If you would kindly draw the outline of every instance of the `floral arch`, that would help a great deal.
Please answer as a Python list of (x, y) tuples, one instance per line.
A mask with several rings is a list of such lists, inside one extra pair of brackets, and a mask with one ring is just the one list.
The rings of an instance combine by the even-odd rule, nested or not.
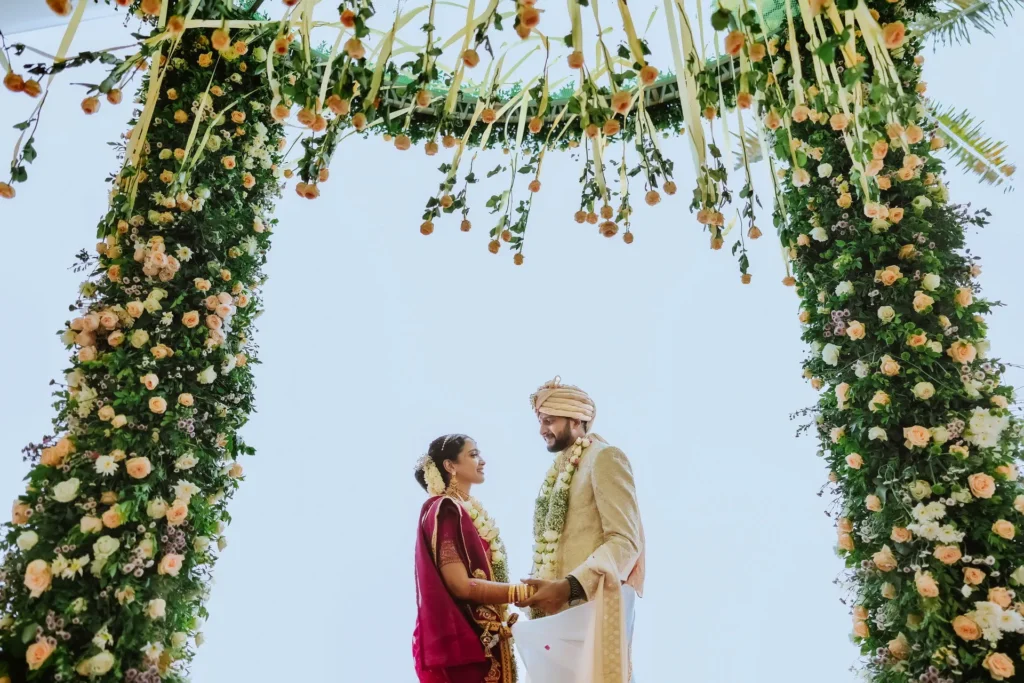
[[(943, 148), (990, 183), (1008, 183), (1013, 171), (1000, 144), (981, 139), (970, 120), (925, 100), (919, 52), (929, 36), (956, 37), (972, 25), (982, 28), (1003, 5), (861, 0), (720, 0), (713, 6), (665, 0), (643, 27), (626, 1), (568, 0), (565, 36), (543, 32), (563, 10), (527, 0), (431, 1), (380, 19), (370, 0), (343, 0), (330, 23), (312, 19), (317, 0), (115, 0), (142, 20), (145, 34), (129, 49), (67, 55), (87, 0), (46, 0), (70, 25), (57, 57), (17, 69), (31, 47), (5, 44), (0, 55), (8, 97), (33, 96), (40, 104), (20, 128), (9, 182), (0, 183), (0, 195), (12, 201), (36, 154), (33, 143), (46, 91), (57, 72), (100, 60), (110, 72), (81, 102), (86, 115), (118, 102), (137, 77), (142, 81), (94, 255), (80, 255), (88, 274), (62, 338), (75, 355), (60, 387), (53, 435), (28, 449), (32, 467), (0, 544), (0, 680), (185, 681), (230, 500), (242, 476), (240, 456), (254, 453), (237, 435), (252, 410), (253, 320), (260, 310), (262, 271), (277, 221), (271, 211), (283, 185), (313, 200), (329, 182), (329, 162), (348, 135), (376, 135), (440, 158), (440, 179), (417, 222), (425, 236), (448, 221), (473, 231), (469, 187), (493, 175), (505, 186), (487, 199), (489, 249), (522, 263), (532, 195), (541, 190), (544, 155), (568, 148), (582, 159), (582, 193), (573, 219), (630, 243), (633, 205), (667, 203), (678, 190), (660, 139), (685, 134), (698, 180), (687, 202), (714, 251), (730, 243), (745, 283), (752, 278), (744, 241), (760, 238), (750, 164), (763, 155), (772, 167), (773, 222), (787, 259), (786, 286), (796, 287), (808, 354), (803, 374), (822, 393), (813, 420), (838, 502), (837, 545), (855, 589), (853, 629), (868, 677), (877, 682), (1010, 680), (1024, 664), (1023, 550), (1015, 539), (1024, 514), (1024, 494), (1016, 477), (1022, 427), (1000, 361), (986, 357), (986, 300), (979, 297), (977, 262), (964, 254), (964, 230), (987, 219), (949, 201), (943, 181)], [(495, 170), (477, 167), (478, 153), (492, 147), (507, 151)], [(670, 49), (654, 55), (645, 36), (663, 30)], [(285, 128), (298, 129), (297, 142), (288, 149)], [(440, 12), (456, 12), (462, 23), (440, 21)]]

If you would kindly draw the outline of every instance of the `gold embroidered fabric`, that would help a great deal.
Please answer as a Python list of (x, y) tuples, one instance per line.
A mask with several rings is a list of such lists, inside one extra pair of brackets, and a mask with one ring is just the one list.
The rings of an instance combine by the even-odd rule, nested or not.
[(440, 546), (438, 560), (438, 566), (441, 567), (451, 564), (461, 564), (463, 563), (457, 546), (454, 541), (447, 539), (442, 539)]

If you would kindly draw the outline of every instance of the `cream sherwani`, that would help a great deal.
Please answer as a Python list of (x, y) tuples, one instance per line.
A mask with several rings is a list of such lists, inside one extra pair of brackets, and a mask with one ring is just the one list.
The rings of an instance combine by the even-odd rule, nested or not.
[(563, 609), (561, 613), (538, 620), (517, 624), (514, 633), (531, 682), (536, 683), (625, 683), (631, 680), (630, 648), (635, 597), (642, 594), (644, 575), (644, 537), (630, 462), (622, 451), (609, 445), (596, 435), (590, 435), (591, 445), (583, 454), (570, 484), (568, 510), (557, 553), (557, 577), (574, 576), (586, 591), (588, 600), (582, 607)]

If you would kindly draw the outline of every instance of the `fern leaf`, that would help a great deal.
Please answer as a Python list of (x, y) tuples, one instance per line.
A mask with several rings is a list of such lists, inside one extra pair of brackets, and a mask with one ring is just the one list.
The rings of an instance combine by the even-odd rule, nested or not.
[(941, 0), (934, 16), (921, 17), (912, 25), (912, 30), (919, 35), (935, 40), (943, 45), (951, 44), (970, 43), (971, 31), (979, 31), (990, 36), (998, 24), (1006, 24), (1013, 12), (1024, 6), (1024, 0)]
[(937, 126), (946, 142), (946, 148), (959, 167), (972, 172), (979, 176), (984, 183), (997, 186), (1007, 184), (1006, 190), (1012, 190), (1012, 176), (1015, 171), (1015, 166), (1009, 163), (1005, 156), (1008, 148), (1006, 143), (988, 137), (983, 133), (980, 122), (966, 110), (958, 111), (953, 107), (944, 107), (933, 101), (928, 100), (926, 104), (929, 116)]

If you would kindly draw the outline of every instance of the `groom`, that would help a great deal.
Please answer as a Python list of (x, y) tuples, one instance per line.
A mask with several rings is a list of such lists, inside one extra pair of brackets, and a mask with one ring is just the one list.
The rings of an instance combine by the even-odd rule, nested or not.
[[(623, 682), (631, 679), (630, 645), (635, 597), (642, 594), (644, 575), (644, 537), (630, 463), (624, 453), (591, 432), (596, 411), (594, 401), (578, 387), (562, 385), (559, 377), (538, 389), (530, 398), (548, 451), (558, 454), (539, 497), (535, 513), (535, 535), (537, 542), (533, 578), (525, 581), (538, 590), (520, 607), (530, 607), (535, 615), (549, 616), (582, 606), (577, 618), (561, 620), (567, 629), (579, 629), (579, 634), (560, 634), (571, 641), (577, 635), (583, 644), (579, 666), (590, 674), (580, 677), (580, 669), (573, 667), (578, 680)], [(525, 662), (536, 680), (530, 661)]]

